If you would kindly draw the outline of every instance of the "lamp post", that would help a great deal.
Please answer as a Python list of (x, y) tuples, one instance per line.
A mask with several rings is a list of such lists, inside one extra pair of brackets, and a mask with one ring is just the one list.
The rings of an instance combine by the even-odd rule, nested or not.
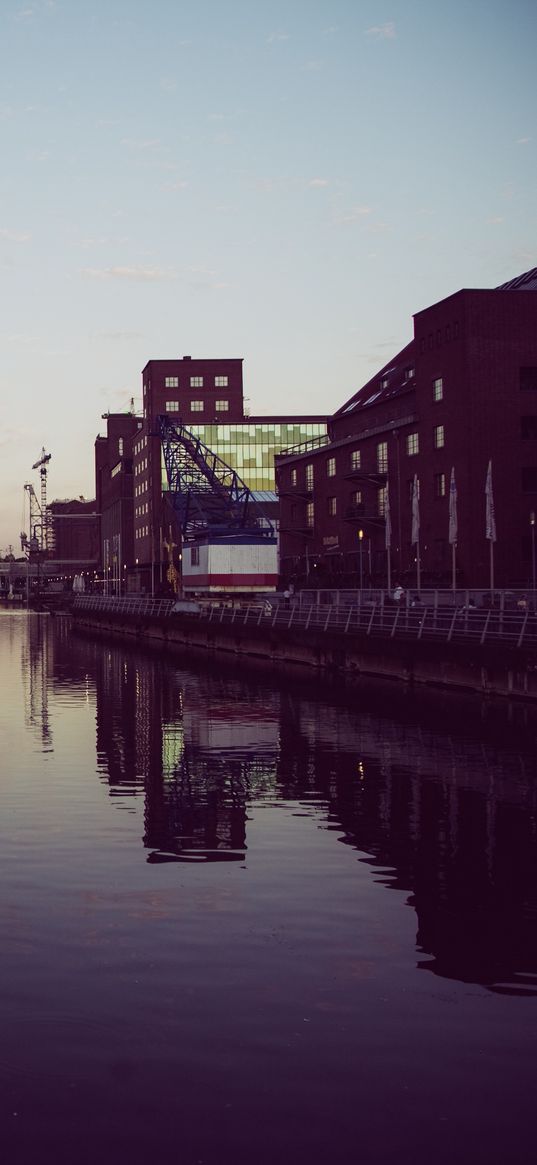
[(532, 589), (533, 607), (535, 607), (536, 574), (536, 564), (535, 541), (535, 526), (536, 516), (534, 511), (530, 511), (531, 540), (532, 564)]
[(362, 548), (364, 534), (363, 529), (358, 530), (359, 548), (359, 563), (360, 585), (360, 602), (361, 602), (363, 586), (363, 559)]

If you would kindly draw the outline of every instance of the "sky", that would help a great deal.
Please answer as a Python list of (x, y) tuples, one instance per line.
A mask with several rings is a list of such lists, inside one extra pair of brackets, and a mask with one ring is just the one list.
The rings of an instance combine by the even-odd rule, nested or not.
[(535, 0), (285, 0), (26, 0), (0, 0), (0, 279), (0, 554), (20, 547), (25, 482), (40, 483), (33, 465), (44, 446), (50, 454), (48, 498), (94, 497), (94, 438), (106, 428), (101, 414), (140, 405), (141, 371), (147, 360), (182, 357), (244, 357), (245, 393), (252, 413), (333, 412), (412, 337), (412, 314), (463, 287), (492, 287), (537, 265), (537, 91), (534, 62), (537, 22)]

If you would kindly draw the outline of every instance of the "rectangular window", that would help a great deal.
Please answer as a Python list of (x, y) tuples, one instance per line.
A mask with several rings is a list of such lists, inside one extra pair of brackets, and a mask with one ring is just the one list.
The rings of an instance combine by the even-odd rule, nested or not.
[(328, 497), (327, 501), (328, 505), (328, 512), (329, 516), (336, 516), (337, 510), (337, 498), (334, 496)]
[(229, 400), (216, 400), (215, 405), (216, 411), (225, 412), (229, 410)]
[(526, 493), (537, 493), (537, 468), (533, 467), (528, 467), (526, 468), (522, 468), (522, 490)]
[(200, 559), (199, 551), (199, 547), (191, 547), (190, 553), (191, 559), (191, 566), (198, 566)]
[(201, 400), (190, 400), (190, 408), (192, 412), (202, 412), (204, 409), (204, 402)]
[(443, 398), (443, 377), (433, 379), (432, 390), (433, 388), (433, 402), (440, 402)]
[(519, 384), (521, 390), (526, 391), (537, 390), (537, 367), (533, 366), (534, 367), (521, 367), (519, 371)]
[(336, 459), (332, 457), (327, 460), (326, 467), (328, 477), (332, 477), (336, 475)]
[(351, 495), (351, 501), (353, 505), (358, 506), (362, 506), (362, 490), (357, 490), (359, 491), (354, 491)]
[(215, 376), (215, 387), (228, 387), (228, 376), (222, 375), (218, 375), (220, 376)]
[(377, 445), (377, 471), (380, 473), (386, 473), (388, 469), (388, 447), (387, 442), (382, 442)]
[(314, 525), (314, 502), (308, 502), (306, 509), (306, 524), (308, 528), (312, 528)]
[(179, 380), (177, 376), (170, 376), (165, 378), (165, 388), (177, 388), (179, 385)]
[(377, 512), (379, 517), (384, 517), (386, 513), (387, 485), (378, 489), (377, 494)]
[(118, 442), (118, 455), (120, 458), (123, 457), (124, 449), (124, 441), (123, 437), (119, 437)]
[(361, 451), (359, 449), (351, 451), (351, 471), (357, 471), (361, 469)]
[(179, 412), (179, 401), (166, 401), (165, 407), (167, 412)]
[(419, 437), (418, 432), (407, 434), (406, 439), (406, 451), (408, 455), (415, 455), (419, 453)]
[(310, 463), (306, 465), (306, 490), (313, 490), (314, 480), (314, 465)]
[(537, 439), (537, 416), (531, 415), (529, 416), (521, 416), (521, 437), (525, 440), (533, 440)]
[(190, 376), (190, 387), (203, 387), (203, 376)]
[(434, 480), (435, 492), (435, 496), (438, 498), (444, 497), (446, 493), (446, 479), (444, 473), (440, 473), (435, 475)]
[(405, 381), (409, 381), (415, 379), (415, 371), (414, 367), (410, 367), (405, 370), (404, 377)]
[(433, 432), (433, 444), (435, 449), (438, 449), (444, 447), (445, 440), (444, 433), (444, 425), (439, 425), (434, 427)]
[(291, 486), (296, 487), (297, 483), (297, 470), (292, 468), (291, 473)]

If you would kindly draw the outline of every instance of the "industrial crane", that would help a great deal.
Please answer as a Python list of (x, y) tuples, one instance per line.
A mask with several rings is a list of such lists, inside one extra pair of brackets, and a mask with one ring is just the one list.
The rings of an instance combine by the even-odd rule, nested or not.
[(40, 469), (41, 487), (41, 550), (46, 551), (48, 547), (48, 540), (47, 536), (48, 528), (47, 497), (47, 466), (51, 459), (51, 454), (46, 452), (43, 446), (40, 458), (33, 464), (32, 469)]

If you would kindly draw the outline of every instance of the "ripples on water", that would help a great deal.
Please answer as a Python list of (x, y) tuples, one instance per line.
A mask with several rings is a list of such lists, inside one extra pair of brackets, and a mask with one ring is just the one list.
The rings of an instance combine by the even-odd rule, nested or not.
[(537, 850), (535, 806), (535, 714), (533, 709), (362, 684), (344, 693), (307, 678), (270, 680), (215, 659), (209, 665), (91, 640), (72, 633), (68, 620), (0, 613), (1, 744), (0, 821), (1, 946), (0, 1139), (14, 1161), (168, 1161), (207, 1165), (246, 1157), (254, 1162), (397, 1161), (532, 1161), (534, 1052), (537, 1029)]

